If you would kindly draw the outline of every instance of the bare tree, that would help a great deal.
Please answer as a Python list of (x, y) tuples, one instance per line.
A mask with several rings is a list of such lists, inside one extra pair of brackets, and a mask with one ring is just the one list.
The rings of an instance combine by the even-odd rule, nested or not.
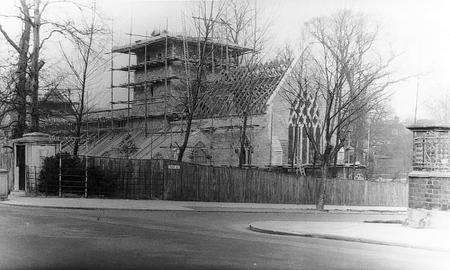
[[(14, 94), (16, 99), (10, 101), (14, 103), (9, 106), (17, 116), (16, 124), (14, 126), (13, 137), (20, 137), (28, 128), (32, 131), (38, 131), (40, 119), (39, 97), (40, 83), (40, 72), (45, 62), (40, 55), (45, 42), (51, 38), (56, 33), (61, 33), (66, 26), (66, 22), (61, 23), (42, 17), (51, 4), (61, 4), (67, 6), (77, 7), (82, 12), (82, 4), (71, 1), (64, 1), (20, 0), (20, 6), (18, 11), (18, 15), (6, 15), (2, 14), (3, 17), (11, 17), (20, 19), (24, 25), (19, 44), (15, 43), (7, 32), (0, 26), (0, 30), (5, 38), (18, 53), (17, 72), (16, 78), (14, 78), (15, 89)], [(28, 126), (26, 119), (28, 111), (31, 116), (31, 121)], [(28, 95), (31, 101), (27, 102)], [(29, 51), (32, 43), (32, 51)], [(49, 27), (43, 29), (44, 25)], [(31, 32), (33, 38), (31, 41)]]
[(263, 55), (262, 53), (266, 47), (269, 36), (270, 38), (269, 32), (272, 26), (272, 19), (266, 14), (264, 14), (264, 10), (257, 6), (257, 1), (245, 0), (229, 0), (225, 2), (226, 4), (225, 9), (221, 16), (220, 20), (222, 26), (219, 31), (221, 35), (225, 37), (225, 42), (238, 45), (243, 47), (252, 49), (251, 54), (239, 55), (233, 56), (234, 60), (237, 65), (246, 64), (252, 65), (261, 60)]
[(429, 98), (425, 103), (424, 101), (425, 108), (428, 112), (433, 120), (440, 124), (449, 124), (450, 122), (450, 96), (449, 91), (447, 91), (441, 95), (434, 97), (429, 97)]
[(24, 0), (20, 0), (20, 12), (19, 19), (23, 22), (23, 27), (18, 45), (0, 25), (0, 31), (3, 35), (3, 36), (14, 49), (18, 53), (17, 62), (15, 69), (15, 73), (7, 84), (10, 86), (6, 90), (14, 88), (14, 90), (2, 94), (12, 94), (12, 98), (7, 97), (3, 100), (8, 99), (9, 106), (6, 107), (2, 114), (17, 114), (17, 120), (13, 120), (11, 123), (13, 126), (12, 138), (17, 138), (22, 136), (26, 129), (26, 98), (28, 90), (27, 89), (27, 82), (28, 56), (30, 44), (31, 24), (28, 18), (30, 18), (30, 5)]
[[(239, 79), (240, 88), (233, 94), (236, 101), (238, 115), (241, 119), (241, 125), (239, 139), (240, 148), (239, 151), (239, 168), (248, 162), (245, 149), (249, 141), (247, 131), (249, 118), (251, 114), (261, 97), (258, 94), (259, 81), (270, 79), (272, 71), (276, 70), (274, 63), (264, 63), (263, 51), (268, 38), (268, 33), (272, 23), (270, 19), (266, 17), (262, 17), (262, 10), (257, 7), (256, 3), (249, 0), (238, 1), (236, 0), (227, 0), (225, 8), (220, 19), (221, 23), (221, 33), (225, 38), (225, 42), (238, 45), (244, 48), (251, 48), (250, 53), (237, 55), (233, 55), (235, 65), (240, 69), (238, 73), (244, 74)], [(269, 76), (266, 78), (262, 77)]]
[(64, 33), (72, 43), (73, 47), (72, 53), (68, 52), (60, 43), (60, 48), (64, 61), (64, 63), (68, 70), (66, 80), (68, 86), (65, 91), (60, 91), (64, 101), (70, 104), (72, 116), (66, 119), (74, 125), (73, 135), (74, 139), (73, 154), (77, 156), (82, 132), (82, 125), (89, 110), (87, 102), (87, 97), (89, 89), (93, 87), (93, 83), (103, 70), (105, 66), (106, 59), (104, 58), (105, 48), (103, 45), (106, 30), (97, 20), (95, 7), (93, 7), (90, 19), (87, 21), (85, 25), (77, 26), (66, 25)]
[[(185, 55), (185, 65), (186, 73), (176, 94), (183, 111), (183, 119), (185, 123), (183, 143), (178, 146), (178, 161), (182, 161), (185, 151), (187, 147), (192, 127), (193, 120), (199, 108), (200, 102), (207, 91), (207, 74), (208, 62), (212, 52), (208, 45), (212, 42), (212, 36), (214, 29), (223, 10), (223, 3), (212, 1), (201, 1), (198, 6), (198, 15), (194, 19), (194, 26), (198, 36), (198, 53), (196, 61), (192, 65), (189, 60), (189, 56)], [(186, 41), (183, 46), (187, 46)]]
[(38, 98), (39, 86), (39, 73), (44, 64), (44, 61), (40, 59), (40, 51), (42, 47), (40, 35), (41, 33), (41, 21), (42, 15), (47, 6), (50, 2), (46, 2), (41, 6), (41, 0), (34, 0), (33, 12), (33, 16), (31, 16), (26, 20), (29, 20), (32, 27), (33, 37), (33, 48), (31, 56), (30, 73), (30, 83), (31, 87), (30, 91), (31, 101), (31, 131), (39, 131), (39, 102)]
[[(343, 146), (350, 131), (352, 124), (371, 110), (386, 97), (386, 89), (399, 80), (391, 80), (389, 66), (395, 57), (391, 57), (386, 60), (377, 55), (374, 45), (377, 35), (377, 27), (371, 28), (361, 14), (354, 14), (349, 11), (342, 11), (330, 17), (315, 18), (306, 24), (306, 28), (309, 35), (310, 41), (300, 55), (294, 71), (294, 78), (286, 87), (285, 95), (291, 106), (292, 113), (304, 117), (305, 121), (299, 124), (305, 125), (305, 130), (316, 159), (320, 162), (321, 172), (318, 195), (316, 203), (318, 209), (323, 209), (325, 202), (325, 182), (329, 175), (329, 167), (338, 152)], [(303, 108), (311, 103), (318, 108), (317, 113), (307, 113), (303, 115)]]

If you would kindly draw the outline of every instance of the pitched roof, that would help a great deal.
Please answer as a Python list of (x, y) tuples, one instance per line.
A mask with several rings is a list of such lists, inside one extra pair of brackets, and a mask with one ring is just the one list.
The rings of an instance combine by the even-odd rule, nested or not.
[(260, 114), (265, 112), (267, 101), (280, 82), (287, 69), (287, 65), (276, 63), (270, 63), (251, 67), (242, 67), (226, 71), (224, 69), (217, 77), (217, 79), (209, 83), (207, 92), (202, 98), (197, 110), (197, 118), (220, 117), (234, 115), (242, 115), (245, 111), (248, 114)]

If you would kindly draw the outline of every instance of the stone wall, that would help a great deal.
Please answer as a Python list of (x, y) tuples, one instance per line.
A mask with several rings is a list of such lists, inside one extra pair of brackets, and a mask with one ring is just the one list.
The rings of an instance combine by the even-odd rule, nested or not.
[[(192, 146), (201, 141), (206, 147), (206, 151), (211, 157), (210, 164), (217, 165), (226, 165), (237, 166), (239, 161), (240, 137), (240, 126), (243, 119), (235, 117), (231, 117), (208, 119), (196, 120), (193, 125), (193, 130), (188, 144)], [(250, 142), (252, 150), (251, 159), (251, 165), (256, 166), (264, 166), (269, 164), (270, 160), (270, 139), (267, 135), (267, 115), (253, 115), (248, 121), (247, 136)], [(192, 150), (190, 147), (185, 158), (187, 158)], [(193, 161), (186, 159), (188, 163)]]

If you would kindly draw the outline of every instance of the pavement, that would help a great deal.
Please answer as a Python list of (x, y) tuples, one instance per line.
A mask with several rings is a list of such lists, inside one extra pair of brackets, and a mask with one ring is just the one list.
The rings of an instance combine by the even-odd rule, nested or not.
[(387, 220), (386, 224), (377, 220), (377, 223), (363, 222), (317, 222), (295, 221), (266, 221), (254, 222), (249, 225), (250, 230), (264, 233), (328, 239), (373, 244), (414, 248), (438, 251), (450, 252), (450, 228), (445, 229), (423, 228), (415, 228), (407, 227), (397, 223), (391, 223)]
[[(228, 211), (233, 212), (266, 212), (315, 211), (315, 205), (279, 204), (247, 203), (200, 202), (186, 201), (145, 200), (107, 199), (85, 198), (70, 198), (48, 197), (35, 197), (11, 196), (6, 200), (0, 202), (1, 204), (8, 205), (35, 207), (66, 208), (77, 209), (98, 209), (121, 210), (136, 210), (159, 211), (213, 211), (224, 212)], [(325, 210), (329, 211), (366, 212), (391, 212), (396, 213), (406, 211), (406, 207), (361, 206), (326, 205)]]

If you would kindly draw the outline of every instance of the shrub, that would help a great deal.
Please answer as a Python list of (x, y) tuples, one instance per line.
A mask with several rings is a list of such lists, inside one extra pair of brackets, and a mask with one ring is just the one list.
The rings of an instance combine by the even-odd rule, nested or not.
[[(85, 176), (85, 166), (84, 161), (77, 156), (74, 156), (67, 153), (62, 153), (54, 156), (45, 158), (43, 164), (39, 177), (40, 180), (38, 186), (40, 192), (46, 192), (54, 195), (58, 194), (59, 182), (59, 171), (60, 155), (61, 157), (61, 176), (62, 192), (80, 195), (80, 196), (84, 194)], [(106, 173), (99, 167), (94, 166), (90, 166), (87, 171), (88, 175), (88, 195), (108, 195), (113, 192), (114, 188), (111, 182), (107, 181)]]
[[(59, 169), (60, 155), (61, 157), (61, 178), (63, 186), (70, 186), (72, 190), (71, 191), (75, 190), (77, 182), (81, 182), (84, 172), (81, 161), (78, 157), (70, 155), (66, 153), (57, 154), (57, 155), (50, 157), (45, 158), (39, 176), (39, 190), (42, 192), (46, 192), (50, 194), (57, 194), (59, 185)], [(79, 191), (74, 193), (79, 193)]]

